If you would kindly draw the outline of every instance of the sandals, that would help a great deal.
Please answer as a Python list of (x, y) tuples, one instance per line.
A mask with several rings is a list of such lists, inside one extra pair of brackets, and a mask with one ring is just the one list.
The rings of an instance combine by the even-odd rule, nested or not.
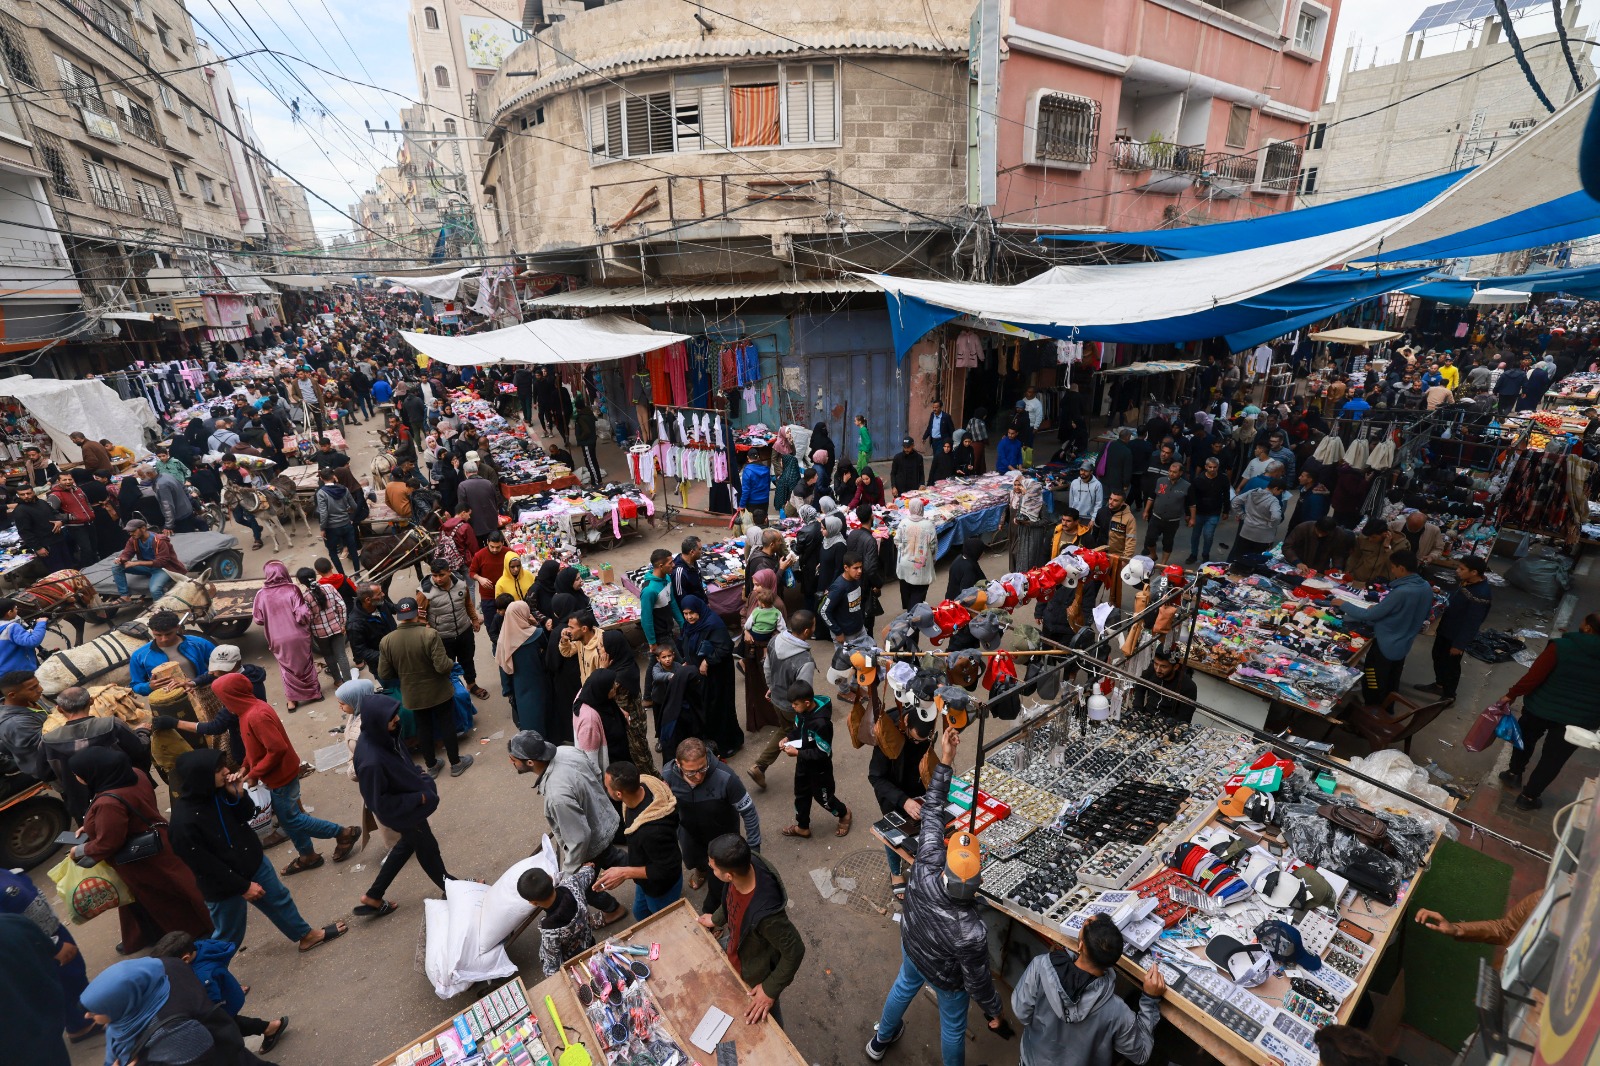
[(894, 900), (903, 904), (906, 898), (907, 888), (907, 881), (901, 881), (899, 882), (891, 882), (891, 889)]
[(302, 953), (310, 951), (321, 945), (338, 938), (346, 933), (349, 929), (340, 927), (339, 923), (332, 923), (322, 928), (323, 936), (309, 945), (301, 944), (297, 949)]
[(282, 876), (287, 877), (303, 872), (321, 867), (325, 861), (321, 854), (314, 853), (308, 856), (304, 855), (298, 856), (279, 871)]
[(848, 809), (838, 821), (836, 832), (837, 837), (844, 837), (849, 834), (853, 820), (853, 815)]
[(688, 879), (688, 887), (692, 890), (697, 890), (704, 886), (705, 882), (705, 877), (699, 870), (692, 870)]
[(608, 926), (617, 922), (628, 916), (628, 910), (620, 905), (613, 911), (608, 913), (602, 912), (601, 927)]
[(289, 1024), (288, 1016), (283, 1016), (277, 1019), (279, 1026), (277, 1032), (270, 1034), (264, 1034), (260, 1050), (261, 1055), (267, 1054), (275, 1047), (286, 1031)]
[(489, 692), (480, 686), (471, 686), (468, 690), (473, 697), (480, 700), (488, 700), (490, 696)]
[(380, 906), (375, 907), (364, 903), (356, 906), (352, 913), (357, 916), (371, 918), (380, 918), (388, 915), (399, 909), (399, 905), (385, 899)]
[(339, 831), (335, 839), (336, 847), (332, 855), (332, 861), (337, 864), (345, 861), (361, 838), (361, 829), (357, 826), (349, 826)]
[(813, 836), (809, 828), (802, 828), (797, 825), (791, 825), (781, 829), (781, 836), (809, 839)]

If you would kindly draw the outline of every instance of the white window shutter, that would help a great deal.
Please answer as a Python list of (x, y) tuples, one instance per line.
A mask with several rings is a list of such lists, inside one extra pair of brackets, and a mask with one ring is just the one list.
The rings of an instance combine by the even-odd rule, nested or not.
[(723, 85), (705, 86), (700, 91), (700, 113), (702, 141), (705, 150), (719, 150), (727, 147), (729, 139), (727, 129), (727, 115), (725, 89)]
[(833, 66), (815, 66), (812, 84), (812, 138), (815, 142), (828, 143), (838, 140), (836, 116), (837, 102), (836, 87), (837, 83)]
[[(785, 83), (785, 115), (784, 144), (799, 144), (808, 143), (812, 140), (809, 119), (809, 83), (804, 76), (797, 78), (790, 78)], [(797, 69), (804, 72), (806, 68), (802, 66)]]

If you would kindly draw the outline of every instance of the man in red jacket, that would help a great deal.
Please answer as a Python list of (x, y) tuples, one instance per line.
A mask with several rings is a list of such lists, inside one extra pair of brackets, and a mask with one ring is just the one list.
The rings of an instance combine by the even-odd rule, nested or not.
[(335, 839), (334, 862), (343, 862), (361, 836), (360, 826), (342, 826), (307, 814), (300, 803), (300, 760), (274, 708), (255, 698), (251, 684), (243, 674), (226, 674), (214, 681), (212, 689), (221, 703), (237, 716), (245, 750), (240, 769), (233, 779), (264, 784), (271, 792), (273, 810), (281, 829), (290, 837), (299, 855), (280, 871), (286, 877), (323, 865), (324, 859), (314, 849), (313, 838)]
[(85, 568), (98, 560), (94, 550), (91, 531), (94, 518), (92, 506), (86, 495), (69, 472), (63, 472), (58, 479), (57, 484), (50, 496), (64, 524), (64, 531), (78, 567)]

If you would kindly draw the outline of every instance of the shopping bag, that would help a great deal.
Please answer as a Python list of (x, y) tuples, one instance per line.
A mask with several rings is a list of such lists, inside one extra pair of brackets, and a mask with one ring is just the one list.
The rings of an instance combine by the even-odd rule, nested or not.
[(1524, 740), (1519, 721), (1515, 716), (1507, 714), (1500, 719), (1495, 730), (1495, 736), (1512, 744), (1514, 748), (1521, 750), (1524, 746)]
[(1470, 728), (1463, 742), (1464, 749), (1473, 752), (1480, 752), (1487, 749), (1496, 738), (1496, 731), (1502, 719), (1508, 715), (1510, 702), (1502, 699), (1491, 704), (1482, 711)]
[(69, 854), (47, 873), (65, 904), (71, 924), (84, 924), (100, 914), (134, 902), (133, 895), (114, 869), (104, 860), (89, 868), (79, 866)]

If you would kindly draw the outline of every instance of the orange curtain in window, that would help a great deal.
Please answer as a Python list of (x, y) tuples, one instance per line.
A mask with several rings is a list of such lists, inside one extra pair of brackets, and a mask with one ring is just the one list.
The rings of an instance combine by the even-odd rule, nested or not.
[(733, 129), (733, 146), (780, 145), (778, 85), (731, 86)]

